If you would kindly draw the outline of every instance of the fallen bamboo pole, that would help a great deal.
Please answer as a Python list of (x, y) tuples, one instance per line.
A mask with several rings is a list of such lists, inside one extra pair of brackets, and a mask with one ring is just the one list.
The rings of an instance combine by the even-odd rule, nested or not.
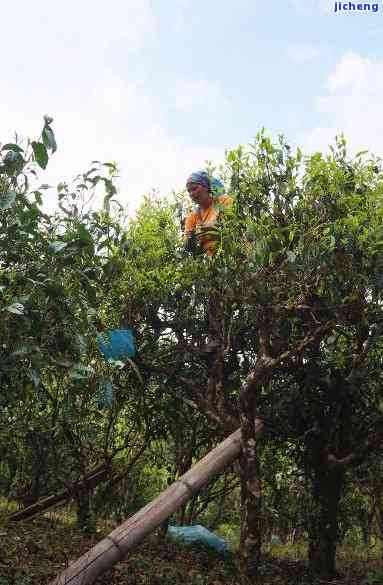
[[(238, 429), (209, 453), (186, 473), (157, 497), (118, 527), (54, 579), (50, 585), (90, 585), (99, 576), (124, 558), (129, 550), (141, 542), (145, 537), (159, 526), (173, 513), (190, 499), (216, 475), (232, 464), (239, 455), (241, 450), (241, 430)], [(263, 426), (261, 421), (256, 419), (256, 433), (259, 434)]]
[(94, 471), (90, 473), (81, 481), (58, 493), (46, 497), (23, 509), (13, 513), (6, 519), (13, 522), (29, 519), (40, 513), (42, 513), (46, 511), (57, 504), (62, 503), (72, 497), (78, 488), (84, 488), (91, 489), (102, 481), (107, 479), (109, 474), (109, 468), (103, 468), (98, 471)]

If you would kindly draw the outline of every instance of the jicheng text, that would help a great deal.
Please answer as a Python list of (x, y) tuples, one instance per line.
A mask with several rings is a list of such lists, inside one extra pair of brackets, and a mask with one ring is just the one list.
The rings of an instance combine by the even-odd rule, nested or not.
[(343, 11), (348, 12), (356, 11), (365, 12), (371, 11), (372, 12), (378, 12), (379, 8), (379, 3), (365, 3), (343, 2), (334, 2), (334, 12), (339, 12)]

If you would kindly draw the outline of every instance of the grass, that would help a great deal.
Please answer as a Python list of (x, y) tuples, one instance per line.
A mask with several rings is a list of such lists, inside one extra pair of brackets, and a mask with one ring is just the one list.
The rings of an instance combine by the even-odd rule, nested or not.
[[(112, 527), (108, 522), (99, 525), (97, 534), (91, 537), (86, 536), (75, 527), (70, 509), (62, 508), (26, 522), (13, 524), (6, 521), (6, 515), (12, 511), (8, 503), (0, 502), (0, 585), (46, 585), (70, 563), (101, 539)], [(235, 585), (239, 584), (234, 553), (224, 557), (202, 546), (184, 546), (169, 539), (161, 540), (153, 534), (141, 545), (130, 553), (129, 557), (96, 581), (97, 585), (203, 585)], [(270, 545), (266, 548), (256, 585), (309, 585), (305, 561), (306, 548), (303, 543), (292, 545)], [(383, 585), (383, 572), (380, 562), (381, 552), (379, 546), (369, 550), (349, 545), (339, 548), (338, 561), (340, 575), (333, 585)], [(226, 524), (219, 532), (226, 537), (233, 550), (238, 542), (238, 531)]]

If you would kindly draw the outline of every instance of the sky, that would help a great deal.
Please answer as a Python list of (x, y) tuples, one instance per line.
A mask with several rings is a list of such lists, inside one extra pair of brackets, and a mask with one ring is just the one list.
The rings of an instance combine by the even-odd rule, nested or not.
[[(383, 1), (368, 3), (377, 5), (377, 10), (350, 10), (336, 10), (334, 0), (163, 0), (67, 0), (63, 2), (19, 0), (2, 5), (2, 51), (0, 85), (0, 143), (9, 142), (15, 133), (34, 138), (40, 134), (44, 113), (52, 116), (58, 147), (45, 172), (40, 175), (41, 182), (54, 185), (88, 169), (91, 160), (116, 161), (120, 170), (119, 199), (133, 211), (145, 193), (156, 189), (162, 195), (183, 189), (189, 173), (204, 166), (206, 159), (218, 165), (224, 161), (226, 150), (251, 143), (260, 128), (265, 127), (273, 138), (282, 132), (291, 145), (299, 145), (306, 153), (326, 149), (340, 131), (344, 132), (352, 150), (366, 149), (383, 156), (383, 42)], [(55, 205), (55, 193), (48, 191), (49, 205)]]

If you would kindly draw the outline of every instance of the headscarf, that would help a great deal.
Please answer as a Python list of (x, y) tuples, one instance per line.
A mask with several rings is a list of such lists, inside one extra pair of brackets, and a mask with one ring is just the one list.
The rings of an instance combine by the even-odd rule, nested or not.
[(202, 170), (201, 170), (192, 173), (187, 180), (187, 183), (196, 183), (201, 185), (210, 191), (213, 197), (217, 197), (225, 193), (225, 188), (223, 182), (215, 177), (211, 176), (207, 172)]

